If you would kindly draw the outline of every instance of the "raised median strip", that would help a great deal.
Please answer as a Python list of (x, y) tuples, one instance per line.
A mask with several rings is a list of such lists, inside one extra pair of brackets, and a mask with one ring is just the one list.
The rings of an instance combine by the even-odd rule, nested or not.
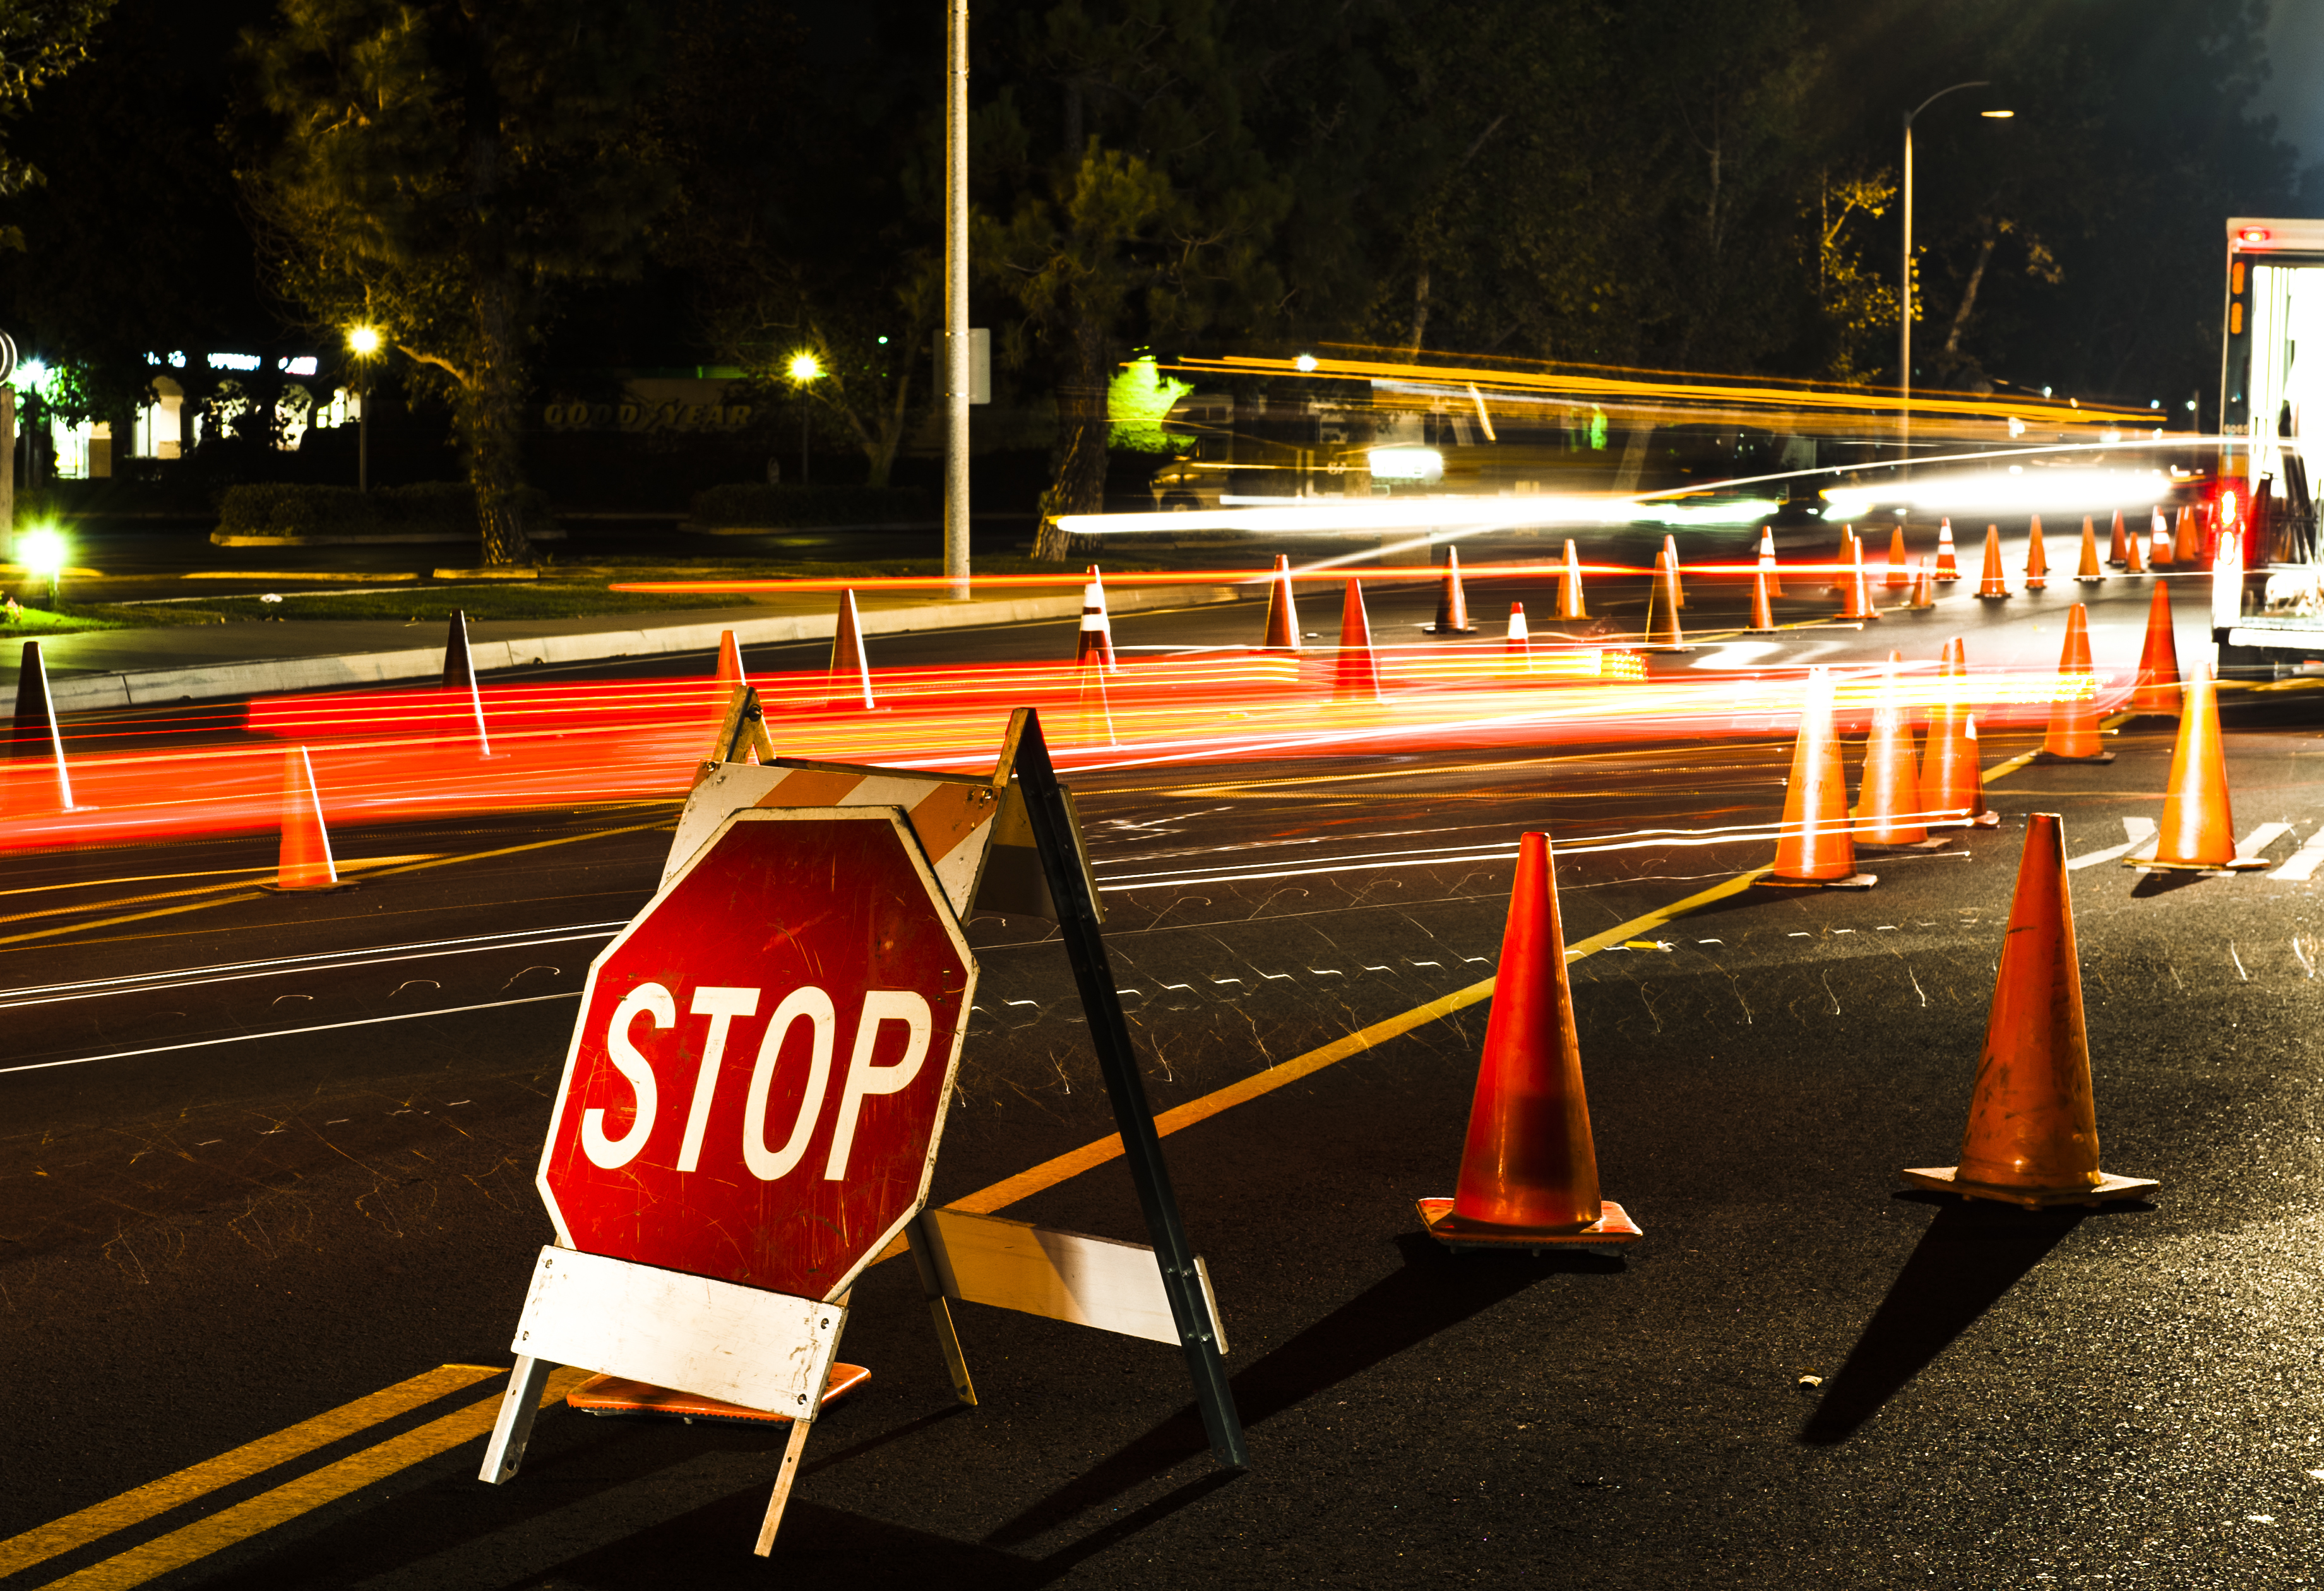
[[(69, 713), (290, 692), (399, 684), (438, 678), (444, 667), (443, 647), (439, 644), (391, 650), (211, 661), (154, 668), (73, 673), (69, 663), (51, 659), (51, 690), (59, 712)], [(471, 638), (471, 655), (478, 671), (715, 651), (729, 629), (743, 647), (828, 639), (836, 629), (835, 598), (803, 612), (715, 622), (676, 622), (499, 639)], [(862, 611), (862, 630), (872, 636), (1079, 618), (1083, 607), (1080, 591), (1065, 593), (887, 607), (868, 604)], [(1242, 593), (1229, 586), (1116, 587), (1108, 592), (1111, 611), (1117, 613), (1201, 606), (1232, 601)]]

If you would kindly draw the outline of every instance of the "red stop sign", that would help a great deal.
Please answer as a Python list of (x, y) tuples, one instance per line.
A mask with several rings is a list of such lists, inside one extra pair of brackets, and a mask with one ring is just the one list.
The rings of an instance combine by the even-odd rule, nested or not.
[(976, 968), (952, 910), (909, 830), (893, 808), (752, 810), (737, 814), (593, 963), (537, 1181), (563, 1244), (588, 1252), (819, 1300), (836, 1297), (922, 1205), (965, 1025)]

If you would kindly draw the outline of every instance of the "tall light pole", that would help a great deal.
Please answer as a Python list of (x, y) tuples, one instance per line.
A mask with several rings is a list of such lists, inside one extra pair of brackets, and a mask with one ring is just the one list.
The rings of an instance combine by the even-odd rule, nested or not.
[(348, 333), (348, 345), (359, 361), (357, 397), (358, 440), (358, 492), (368, 492), (368, 432), (370, 378), (370, 362), (381, 347), (381, 335), (375, 327), (365, 326), (354, 328)]
[(947, 0), (947, 49), (944, 363), (945, 418), (945, 568), (952, 601), (970, 599), (970, 404), (973, 379), (969, 296), (968, 97), (968, 0)]
[(818, 360), (813, 352), (798, 353), (789, 362), (787, 372), (799, 390), (801, 400), (800, 420), (801, 445), (800, 483), (807, 484), (809, 479), (809, 459), (811, 401), (807, 391), (807, 386), (823, 373)]
[[(1902, 183), (1903, 249), (1900, 284), (1900, 460), (1909, 465), (1912, 327), (1913, 320), (1913, 214), (1914, 156), (1913, 128), (1915, 118), (1938, 99), (1962, 89), (1991, 86), (1986, 79), (1956, 84), (1935, 93), (1904, 115)], [(1987, 119), (2008, 119), (2015, 112), (2005, 109), (1979, 113)]]

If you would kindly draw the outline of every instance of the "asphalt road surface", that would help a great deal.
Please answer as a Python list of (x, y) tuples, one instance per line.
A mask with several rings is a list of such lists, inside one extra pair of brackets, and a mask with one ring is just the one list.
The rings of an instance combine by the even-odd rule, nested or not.
[[(1490, 976), (1520, 831), (1554, 833), (1568, 941), (1651, 919), (1571, 969), (1602, 1182), (1647, 1234), (1617, 1256), (1447, 1254), (1421, 1233), (1412, 1200), (1452, 1192), (1488, 1004), (1422, 1024), (1164, 1140), (1189, 1230), (1217, 1288), (1252, 1467), (1234, 1476), (1212, 1462), (1174, 1350), (973, 1305), (956, 1311), (982, 1405), (954, 1404), (908, 1261), (878, 1265), (859, 1286), (842, 1356), (873, 1374), (818, 1424), (772, 1561), (750, 1556), (781, 1434), (546, 1412), (515, 1482), (477, 1483), (482, 1432), (536, 1251), (551, 1234), (530, 1181), (587, 961), (649, 896), (669, 842), (668, 803), (339, 832), (359, 888), (319, 897), (249, 891), (272, 835), (11, 860), (0, 901), (0, 1573), (78, 1586), (632, 1587), (648, 1586), (2266, 1586), (2313, 1584), (2324, 1558), (2324, 1360), (2319, 1353), (2318, 884), (2292, 878), (2150, 876), (2103, 857), (2070, 872), (2107, 1169), (2163, 1180), (2153, 1200), (2038, 1216), (1900, 1191), (1896, 1171), (1954, 1158), (2029, 812), (2063, 814), (2070, 857), (2098, 857), (2160, 812), (2170, 726), (2125, 727), (2110, 767), (2020, 767), (1988, 786), (2004, 823), (1937, 852), (1868, 859), (1869, 893), (1745, 890), (1661, 921), (1656, 914), (1767, 860), (1765, 841), (1684, 845), (1637, 831), (1775, 819), (1790, 750), (1784, 737), (1130, 771), (1077, 777), (1117, 976), (1157, 1110), (1183, 1104)], [(1113, 1130), (1064, 956), (1046, 923), (976, 916), (982, 981), (934, 1189), (959, 1200)], [(2296, 690), (2231, 697), (2227, 749), (2237, 834), (2283, 823), (2264, 854), (2280, 867), (2324, 826), (2324, 699)], [(1992, 617), (1961, 604), (1859, 631), (1811, 631), (1724, 667), (1923, 648), (1970, 623), (1972, 657), (2056, 656), (2057, 593)], [(1116, 1161), (1050, 1185), (1004, 1213), (1072, 1230), (1144, 1240), (1127, 1175)], [(889, 641), (898, 660), (1056, 651), (1069, 626)], [(1232, 644), (1240, 609), (1121, 621), (1126, 645)], [(2101, 657), (2143, 619), (2143, 584), (2100, 608)], [(1382, 625), (1425, 620), (1418, 594), (1375, 602)], [(1988, 765), (2034, 746), (1997, 738)]]

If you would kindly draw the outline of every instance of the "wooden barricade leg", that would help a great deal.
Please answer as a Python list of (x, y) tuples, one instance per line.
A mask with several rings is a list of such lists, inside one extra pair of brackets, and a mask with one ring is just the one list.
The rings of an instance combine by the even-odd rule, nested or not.
[(959, 1402), (976, 1407), (978, 1400), (949, 1309), (949, 1300), (933, 1257), (934, 1250), (923, 1217), (916, 1217), (908, 1231), (908, 1246), (930, 1312), (941, 1353)]
[[(756, 1556), (769, 1557), (794, 1485), (807, 1437), (815, 1422), (813, 1418), (794, 1419), (770, 1500), (753, 1550)], [(826, 1369), (825, 1384), (808, 1408), (813, 1414), (819, 1416), (823, 1397), (827, 1390), (830, 1372)], [(843, 1311), (848, 1306), (849, 1295), (844, 1294), (834, 1301)], [(832, 1362), (835, 1365), (838, 1340), (834, 1338)]]
[(553, 1366), (547, 1360), (521, 1356), (514, 1366), (480, 1470), (480, 1480), (497, 1485), (513, 1477), (521, 1463), (546, 1382)]

